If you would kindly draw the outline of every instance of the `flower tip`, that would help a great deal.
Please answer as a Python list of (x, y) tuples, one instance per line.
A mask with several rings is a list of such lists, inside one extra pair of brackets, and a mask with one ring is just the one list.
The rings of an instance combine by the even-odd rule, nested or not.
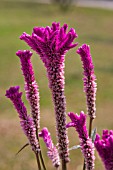
[(43, 137), (42, 132), (40, 132), (38, 133), (39, 137)]
[(80, 54), (81, 50), (81, 47), (79, 47), (76, 52), (78, 54)]
[(68, 113), (68, 115), (72, 121), (73, 122), (75, 122), (79, 117), (77, 113), (76, 114), (72, 112)]
[(30, 35), (25, 32), (24, 31), (20, 37), (19, 36), (20, 40), (24, 40), (26, 37), (30, 37), (28, 36)]
[(15, 87), (10, 87), (7, 91), (6, 89), (6, 93), (5, 96), (9, 98), (16, 93), (19, 92), (19, 88), (21, 87), (18, 86), (13, 86)]
[(110, 130), (109, 134), (112, 135), (113, 135), (113, 130)]
[(32, 56), (32, 52), (28, 50), (25, 50), (21, 51), (23, 50), (18, 50), (16, 53), (17, 56), (20, 57), (26, 57), (24, 56), (31, 57)]
[(70, 118), (76, 115), (72, 112), (69, 112), (68, 115)]
[(80, 114), (84, 114), (84, 111), (81, 111)]
[(77, 39), (78, 35), (75, 30), (74, 28), (71, 28), (69, 32), (70, 32), (75, 39), (76, 37)]
[(39, 137), (43, 137), (47, 135), (49, 133), (47, 128), (45, 126), (41, 131), (40, 133), (39, 131)]
[(70, 111), (68, 114), (69, 118), (71, 114), (71, 113)]
[(103, 135), (108, 135), (108, 130), (106, 129), (103, 130)]
[(69, 122), (66, 126), (66, 128), (73, 127), (76, 125), (72, 122)]
[(16, 52), (17, 57), (18, 56), (21, 56), (21, 52), (23, 51), (19, 50)]
[(79, 47), (77, 51), (75, 51), (79, 54), (84, 53), (86, 53), (88, 50), (89, 52), (90, 46), (86, 44), (83, 44), (83, 45)]
[(68, 25), (66, 23), (63, 25), (64, 31), (66, 31), (68, 27)]
[(60, 25), (59, 21), (57, 24), (57, 22), (53, 22), (52, 25), (52, 29), (55, 31), (59, 29)]
[(20, 37), (19, 37), (22, 41), (23, 39), (26, 35), (26, 33), (24, 31)]
[(69, 46), (69, 49), (76, 47), (78, 44), (78, 42)]
[(100, 140), (100, 137), (97, 133), (96, 135), (95, 142), (93, 143), (95, 143)]
[(82, 117), (86, 118), (87, 115), (83, 112), (85, 111), (81, 111), (80, 113), (80, 117)]

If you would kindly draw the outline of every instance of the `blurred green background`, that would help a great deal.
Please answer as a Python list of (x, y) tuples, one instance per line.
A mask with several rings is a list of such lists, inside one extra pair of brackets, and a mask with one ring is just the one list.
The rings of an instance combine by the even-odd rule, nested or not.
[[(15, 54), (18, 49), (30, 49), (23, 41), (19, 40), (19, 37), (24, 31), (31, 34), (33, 26), (51, 26), (52, 21), (60, 22), (62, 26), (66, 22), (69, 26), (69, 28), (74, 27), (79, 37), (75, 41), (79, 42), (79, 46), (85, 43), (89, 44), (91, 48), (91, 51), (95, 67), (95, 73), (97, 77), (97, 81), (98, 85), (96, 105), (97, 107), (96, 118), (93, 126), (97, 128), (98, 132), (101, 134), (103, 129), (113, 129), (113, 11), (98, 9), (82, 8), (74, 6), (71, 6), (68, 11), (62, 11), (58, 6), (53, 4), (49, 5), (45, 4), (19, 2), (14, 2), (6, 2), (0, 1), (0, 170), (36, 170), (36, 161), (34, 156), (29, 147), (22, 151), (19, 155), (15, 157), (15, 154), (27, 141), (21, 129), (18, 116), (10, 101), (4, 96), (6, 91), (10, 86), (19, 85), (23, 94), (23, 99), (28, 110), (30, 113), (28, 102), (26, 101), (24, 89), (24, 81), (20, 67), (19, 59)], [(67, 102), (67, 112), (71, 111), (79, 113), (82, 110), (86, 112), (86, 107), (85, 94), (83, 93), (82, 68), (80, 58), (76, 53), (77, 48), (69, 51), (66, 57), (65, 68), (66, 84), (65, 91)], [(47, 126), (55, 143), (56, 143), (55, 132), (55, 124), (54, 111), (52, 103), (51, 94), (48, 85), (45, 69), (37, 54), (34, 53), (32, 59), (36, 79), (39, 85), (40, 91), (41, 119), (41, 128)], [(68, 166), (69, 170), (82, 170), (83, 157), (80, 150), (74, 150), (69, 152), (71, 161)], [(70, 147), (79, 143), (77, 134), (72, 127), (69, 131)], [(46, 155), (46, 148), (42, 140), (41, 144), (43, 148), (43, 154), (48, 168), (46, 169), (52, 170), (53, 168), (49, 160)], [(96, 152), (96, 165), (95, 169), (98, 170), (104, 169), (100, 159)]]

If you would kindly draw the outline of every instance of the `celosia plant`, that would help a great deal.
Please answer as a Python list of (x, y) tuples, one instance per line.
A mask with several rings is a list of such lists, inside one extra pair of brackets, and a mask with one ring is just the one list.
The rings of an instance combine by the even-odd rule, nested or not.
[(51, 138), (50, 133), (49, 133), (47, 128), (43, 128), (41, 132), (40, 131), (39, 136), (43, 138), (46, 145), (48, 149), (48, 153), (47, 151), (48, 156), (52, 161), (54, 167), (58, 168), (60, 164), (60, 160), (57, 148), (55, 147), (53, 143)]
[(94, 66), (92, 60), (92, 58), (90, 52), (90, 47), (88, 45), (84, 44), (82, 46), (78, 48), (77, 53), (81, 56), (81, 60), (83, 64), (84, 73), (83, 71), (84, 79), (83, 77), (84, 85), (84, 92), (86, 93), (87, 105), (88, 114), (91, 119), (94, 119), (96, 117), (95, 114), (96, 108), (95, 103), (96, 97), (96, 93), (97, 87), (96, 89), (96, 84), (95, 79), (96, 81), (96, 76), (94, 74)]
[(21, 64), (22, 68), (21, 67), (24, 76), (25, 82), (25, 87), (26, 97), (30, 104), (31, 108), (31, 112), (35, 125), (37, 129), (40, 128), (40, 112), (39, 97), (39, 93), (37, 84), (35, 79), (33, 70), (32, 65), (30, 59), (32, 55), (32, 52), (28, 51), (29, 50), (25, 50), (23, 51), (19, 50), (16, 54), (20, 59)]
[(65, 85), (64, 78), (64, 67), (65, 53), (70, 49), (76, 46), (78, 44), (72, 44), (73, 40), (77, 37), (75, 30), (71, 28), (69, 32), (67, 33), (66, 34), (67, 29), (67, 25), (65, 23), (64, 26), (60, 28), (60, 24), (58, 23), (52, 23), (52, 27), (48, 27), (48, 25), (46, 28), (40, 27), (36, 27), (34, 28), (31, 36), (25, 33), (21, 35), (20, 39), (25, 41), (30, 47), (38, 53), (46, 68), (49, 81), (49, 86), (52, 92), (52, 94), (54, 105), (56, 117), (56, 125), (57, 131), (58, 145), (60, 156), (64, 163), (69, 161), (68, 144), (68, 138), (66, 128), (66, 102), (64, 92), (64, 83)]
[(6, 96), (11, 100), (15, 107), (19, 115), (20, 121), (21, 126), (24, 132), (28, 139), (29, 144), (34, 152), (35, 153), (38, 165), (38, 170), (46, 170), (47, 168), (43, 159), (40, 141), (40, 138), (43, 138), (47, 148), (47, 155), (51, 160), (54, 168), (59, 169), (61, 164), (62, 170), (67, 170), (67, 164), (69, 161), (69, 141), (68, 137), (67, 128), (71, 127), (75, 128), (78, 134), (80, 141), (80, 148), (82, 152), (84, 159), (83, 170), (94, 170), (95, 164), (94, 146), (95, 146), (105, 166), (106, 170), (113, 170), (113, 154), (112, 150), (113, 140), (113, 130), (108, 134), (107, 130), (103, 132), (102, 140), (100, 140), (99, 135), (96, 135), (96, 139), (93, 133), (93, 140), (91, 136), (92, 126), (92, 121), (95, 117), (96, 107), (95, 100), (96, 102), (96, 77), (94, 73), (94, 67), (90, 51), (90, 47), (86, 44), (84, 44), (78, 48), (77, 53), (80, 55), (83, 66), (84, 84), (84, 91), (86, 95), (87, 107), (88, 115), (90, 118), (89, 129), (89, 133), (86, 124), (86, 114), (82, 112), (78, 115), (71, 112), (67, 115), (71, 118), (71, 122), (67, 124), (66, 117), (67, 117), (66, 110), (66, 101), (64, 89), (65, 89), (65, 79), (64, 75), (65, 59), (66, 52), (78, 45), (78, 43), (73, 43), (74, 39), (78, 37), (74, 29), (72, 27), (67, 33), (68, 24), (64, 24), (61, 28), (59, 23), (53, 22), (51, 27), (34, 27), (34, 28), (31, 36), (24, 32), (20, 37), (20, 39), (25, 41), (40, 57), (45, 66), (47, 71), (47, 75), (49, 83), (49, 87), (51, 91), (54, 106), (56, 123), (56, 133), (57, 143), (58, 144), (54, 145), (50, 134), (46, 127), (40, 131), (40, 119), (39, 88), (35, 79), (33, 68), (31, 61), (32, 52), (28, 50), (19, 50), (16, 54), (20, 59), (22, 72), (24, 76), (26, 97), (29, 102), (31, 110), (31, 115), (28, 115), (26, 108), (21, 98), (22, 94), (19, 90), (19, 86), (11, 87), (6, 92)]
[(86, 127), (86, 116), (83, 111), (82, 113), (81, 111), (80, 116), (76, 115), (78, 114), (75, 114), (70, 112), (69, 114), (68, 112), (68, 115), (70, 118), (72, 122), (71, 122), (67, 124), (67, 128), (72, 127), (74, 127), (78, 133), (80, 140), (80, 144), (82, 152), (83, 153), (86, 165), (86, 168), (89, 170), (93, 170), (94, 168), (94, 162), (95, 158), (94, 153), (94, 145), (91, 139), (88, 134), (88, 131)]
[(97, 150), (104, 164), (106, 170), (113, 170), (113, 130), (110, 130), (108, 133), (108, 130), (103, 130), (102, 140), (101, 138), (100, 140), (100, 137), (97, 133), (96, 138), (94, 143)]
[(19, 94), (19, 86), (14, 86), (16, 87), (10, 87), (10, 89), (6, 91), (6, 95), (13, 103), (19, 115), (20, 121), (21, 126), (25, 134), (26, 135), (31, 146), (33, 151), (34, 151), (36, 155), (40, 152), (39, 142), (38, 142), (36, 134), (36, 127), (32, 118), (27, 113), (26, 107), (24, 106), (24, 102), (23, 104), (21, 97), (22, 95), (21, 91)]

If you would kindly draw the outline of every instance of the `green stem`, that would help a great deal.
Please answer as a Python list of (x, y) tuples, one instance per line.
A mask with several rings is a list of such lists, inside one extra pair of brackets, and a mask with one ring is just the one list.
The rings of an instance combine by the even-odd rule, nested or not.
[(91, 137), (92, 128), (92, 124), (93, 120), (94, 119), (90, 118), (89, 127), (89, 137)]
[(42, 165), (44, 170), (46, 170), (46, 169), (43, 158), (41, 151), (39, 154)]
[(84, 158), (83, 170), (85, 170), (86, 169), (85, 160)]
[(62, 160), (62, 170), (67, 170), (67, 168), (65, 160)]
[(39, 157), (38, 153), (38, 152), (34, 154), (36, 154), (36, 158), (38, 167), (38, 170), (41, 170), (41, 167)]
[[(43, 158), (42, 153), (40, 148), (39, 156), (43, 167), (43, 170), (47, 170), (46, 169)], [(39, 143), (39, 147), (40, 147), (40, 143), (38, 133), (38, 128), (36, 128), (36, 133), (37, 139)]]

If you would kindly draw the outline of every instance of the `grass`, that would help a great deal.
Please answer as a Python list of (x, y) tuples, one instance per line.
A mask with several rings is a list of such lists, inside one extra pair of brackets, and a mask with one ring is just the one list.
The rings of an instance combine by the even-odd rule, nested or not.
[[(24, 32), (31, 33), (33, 26), (43, 26), (50, 25), (54, 21), (62, 23), (60, 24), (67, 23), (69, 27), (74, 27), (79, 36), (77, 40), (79, 44), (88, 43), (91, 47), (91, 51), (95, 67), (95, 73), (97, 77), (98, 88), (97, 95), (97, 118), (93, 124), (98, 128), (98, 132), (101, 133), (104, 128), (113, 129), (113, 122), (112, 118), (113, 112), (113, 91), (112, 87), (113, 83), (113, 35), (112, 31), (113, 25), (112, 18), (113, 20), (113, 11), (110, 11), (98, 9), (82, 8), (72, 7), (66, 12), (61, 11), (58, 6), (27, 3), (17, 3), (19, 2), (8, 3), (0, 1), (0, 52), (1, 56), (0, 69), (0, 140), (0, 170), (31, 170), (35, 170), (36, 162), (32, 153), (28, 147), (17, 157), (14, 156), (21, 146), (25, 144), (27, 140), (21, 130), (18, 117), (10, 102), (4, 95), (9, 86), (20, 85), (24, 94), (23, 99), (29, 111), (29, 107), (25, 97), (23, 78), (21, 74), (19, 59), (15, 56), (15, 52), (19, 49), (29, 49), (29, 47), (25, 45), (25, 43), (19, 40), (19, 36)], [(78, 113), (82, 110), (86, 111), (85, 96), (83, 92), (82, 69), (79, 56), (75, 53), (75, 49), (69, 52), (66, 57), (66, 65), (65, 69), (66, 81), (66, 87), (65, 92), (67, 100), (67, 111), (73, 111)], [(36, 78), (40, 88), (40, 92), (41, 100), (40, 98), (41, 110), (41, 128), (46, 125), (52, 134), (53, 139), (56, 143), (54, 121), (54, 112), (50, 92), (48, 88), (48, 83), (45, 70), (42, 63), (37, 55), (34, 53), (33, 61)], [(74, 150), (70, 152), (71, 162), (68, 167), (71, 170), (80, 170), (83, 161), (80, 150)], [(70, 146), (78, 144), (78, 140), (76, 132), (73, 129), (69, 130)], [(96, 156), (96, 170), (101, 170), (103, 167), (97, 153)], [(46, 149), (42, 141), (42, 143), (45, 157), (49, 170), (52, 169), (51, 163), (46, 156)], [(76, 138), (72, 138), (74, 134)], [(51, 122), (49, 118), (49, 117), (51, 117)]]

